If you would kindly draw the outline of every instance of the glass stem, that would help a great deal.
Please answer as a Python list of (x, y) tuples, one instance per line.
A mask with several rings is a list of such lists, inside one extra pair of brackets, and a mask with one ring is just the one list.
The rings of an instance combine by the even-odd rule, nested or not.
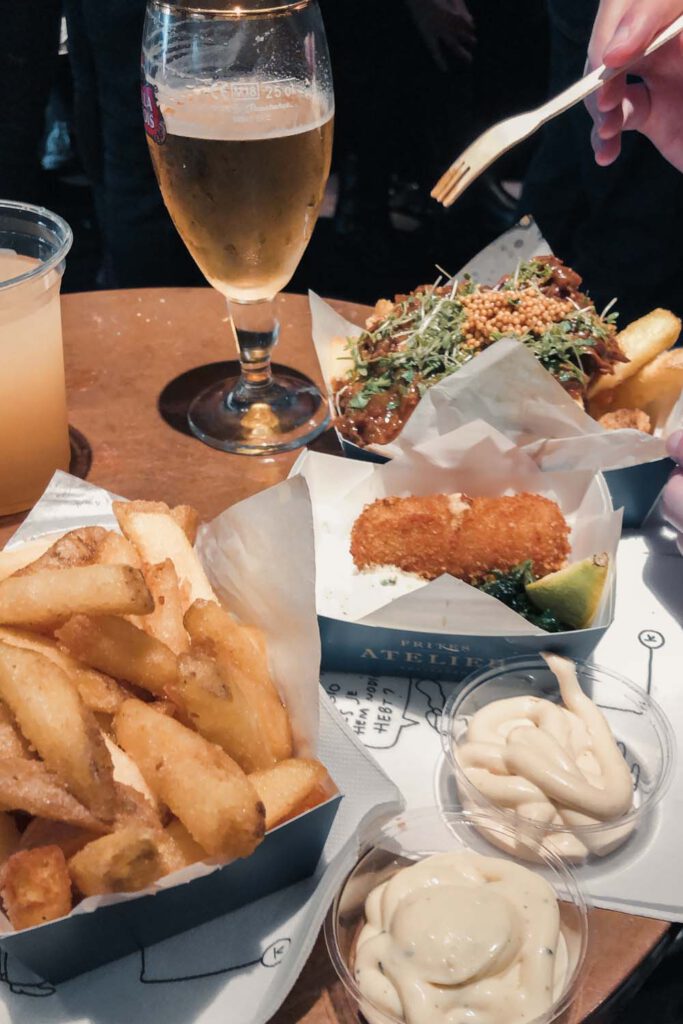
[(238, 388), (243, 393), (261, 393), (269, 388), (272, 382), (271, 351), (278, 339), (279, 331), (279, 323), (275, 316), (273, 300), (262, 300), (254, 303), (241, 303), (230, 301), (228, 307), (231, 325), (237, 345), (241, 369), (241, 379)]

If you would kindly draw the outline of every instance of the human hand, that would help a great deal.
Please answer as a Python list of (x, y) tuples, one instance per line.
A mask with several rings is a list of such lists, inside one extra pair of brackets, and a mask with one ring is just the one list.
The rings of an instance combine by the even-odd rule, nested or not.
[(466, 62), (471, 61), (476, 39), (474, 22), (467, 6), (466, 0), (408, 0), (409, 6), (426, 43), (438, 66), (445, 70), (445, 51), (450, 51), (453, 55)]
[(662, 507), (663, 513), (668, 522), (678, 531), (677, 541), (679, 549), (683, 555), (683, 430), (678, 430), (671, 435), (667, 442), (667, 450), (671, 458), (677, 463), (677, 467), (673, 472), (663, 491), (663, 502)]
[[(621, 131), (636, 130), (646, 136), (672, 165), (683, 172), (683, 121), (680, 114), (683, 101), (683, 34), (679, 36), (646, 58), (642, 58), (629, 68), (629, 74), (638, 75), (643, 81), (627, 85), (625, 74), (619, 75), (609, 81), (586, 103), (594, 122), (591, 138), (597, 164), (606, 166), (614, 162), (621, 151)], [(683, 0), (601, 0), (588, 50), (588, 68), (594, 68), (602, 63), (611, 68), (621, 67), (643, 52), (655, 36), (683, 12)]]

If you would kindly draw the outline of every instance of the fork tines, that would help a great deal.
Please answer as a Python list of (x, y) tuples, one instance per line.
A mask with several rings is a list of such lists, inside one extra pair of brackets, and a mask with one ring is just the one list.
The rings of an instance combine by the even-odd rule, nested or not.
[(466, 188), (471, 168), (467, 162), (459, 157), (442, 176), (431, 191), (431, 196), (446, 207), (450, 206)]

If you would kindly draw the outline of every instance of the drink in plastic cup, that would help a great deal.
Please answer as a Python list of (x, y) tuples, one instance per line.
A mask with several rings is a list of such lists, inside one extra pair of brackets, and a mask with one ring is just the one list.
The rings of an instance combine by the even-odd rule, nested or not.
[(0, 516), (25, 510), (35, 504), (56, 469), (68, 469), (70, 455), (63, 358), (60, 304), (60, 288), (66, 257), (72, 243), (72, 231), (66, 222), (46, 209), (0, 199)]

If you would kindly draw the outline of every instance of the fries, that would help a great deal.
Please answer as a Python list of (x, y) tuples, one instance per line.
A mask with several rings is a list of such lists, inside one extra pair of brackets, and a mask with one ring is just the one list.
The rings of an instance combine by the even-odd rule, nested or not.
[(164, 840), (164, 834), (145, 827), (130, 825), (113, 833), (90, 842), (69, 859), (69, 871), (75, 885), (84, 896), (121, 892), (135, 892), (146, 887), (167, 872), (160, 845)]
[(0, 759), (0, 809), (7, 811), (22, 811), (29, 814), (75, 825), (96, 833), (107, 831), (107, 826), (93, 815), (69, 793), (66, 787), (53, 772), (49, 771), (41, 761), (7, 757)]
[(125, 680), (156, 695), (165, 696), (174, 688), (178, 677), (177, 659), (166, 645), (125, 620), (114, 616), (102, 615), (94, 617), (75, 615), (56, 632), (58, 639), (76, 657), (90, 666), (116, 678)]
[(291, 729), (288, 717), (270, 676), (263, 636), (259, 630), (237, 623), (230, 614), (217, 604), (203, 601), (196, 601), (185, 615), (185, 626), (191, 638), (194, 650), (214, 657), (227, 683), (253, 704), (260, 721), (264, 742), (275, 761), (289, 758), (292, 753)]
[(183, 607), (178, 577), (171, 559), (166, 559), (162, 564), (144, 566), (143, 575), (154, 601), (154, 611), (141, 622), (142, 627), (152, 636), (161, 641), (176, 655), (186, 652), (189, 648), (189, 639), (183, 624)]
[(4, 906), (12, 924), (17, 930), (45, 923), (68, 914), (72, 908), (71, 891), (71, 882), (62, 850), (57, 846), (46, 846), (13, 853), (4, 865), (0, 877), (0, 890)]
[(106, 821), (113, 818), (115, 798), (112, 763), (100, 732), (92, 715), (81, 701), (76, 688), (60, 668), (41, 654), (0, 643), (0, 695), (14, 715), (23, 734), (38, 752), (46, 765), (63, 778), (71, 792), (96, 816)]
[(601, 393), (590, 405), (591, 415), (598, 417), (612, 410), (625, 409), (640, 409), (647, 415), (654, 426), (661, 425), (672, 410), (683, 389), (683, 351), (678, 349), (662, 353), (626, 380), (618, 387)]
[[(617, 387), (660, 354), (673, 346), (678, 338), (681, 330), (681, 320), (669, 311), (662, 309), (656, 309), (628, 325), (618, 336), (619, 346), (629, 362), (615, 364), (613, 373), (599, 376), (588, 392), (589, 402), (602, 392), (611, 390)], [(613, 407), (628, 408), (627, 404)]]
[(143, 561), (150, 565), (161, 564), (169, 557), (175, 568), (183, 596), (183, 607), (187, 608), (192, 602), (200, 598), (215, 602), (215, 596), (203, 569), (188, 537), (188, 531), (196, 530), (196, 522), (184, 505), (172, 510), (162, 503), (144, 502), (114, 502), (113, 509), (123, 533), (136, 547)]
[(273, 768), (252, 773), (249, 777), (265, 807), (266, 817), (266, 829), (270, 830), (295, 814), (299, 805), (303, 804), (317, 787), (322, 787), (327, 778), (327, 771), (321, 763), (315, 760), (297, 759), (290, 759), (280, 762)]
[[(194, 509), (148, 502), (114, 503), (123, 535), (93, 525), (41, 541), (0, 560), (0, 896), (16, 930), (69, 913), (74, 897), (143, 890), (160, 878), (202, 860), (246, 857), (259, 845), (266, 830), (327, 798), (328, 776), (319, 762), (293, 759), (290, 721), (269, 672), (265, 636), (259, 629), (239, 622), (219, 606), (193, 546), (199, 520)], [(145, 690), (150, 702), (136, 698)]]
[(23, 576), (12, 576), (0, 582), (0, 625), (51, 625), (77, 613), (110, 614), (145, 614), (153, 610), (153, 600), (140, 571), (128, 566), (111, 566), (90, 565), (56, 569), (45, 569)]
[(173, 719), (158, 713), (140, 701), (128, 700), (122, 706), (115, 716), (115, 731), (118, 743), (137, 763), (148, 785), (182, 822), (195, 840), (210, 854), (227, 858), (248, 856), (260, 842), (264, 833), (264, 809), (251, 783), (236, 763), (222, 750)]
[(48, 535), (20, 545), (9, 550), (0, 551), (0, 581), (16, 573), (21, 569), (35, 561), (51, 547), (55, 539), (54, 535)]
[(8, 644), (40, 653), (64, 670), (69, 677), (75, 682), (82, 700), (90, 710), (105, 714), (113, 714), (122, 701), (130, 695), (112, 678), (85, 666), (60, 648), (55, 640), (44, 636), (11, 627), (0, 627), (0, 641)]
[(276, 763), (276, 759), (262, 731), (262, 725), (256, 707), (245, 695), (243, 688), (227, 682), (220, 668), (211, 658), (198, 654), (182, 655), (179, 660), (179, 679), (175, 694), (175, 698), (185, 718), (202, 736), (223, 748), (247, 773), (262, 768), (271, 767)]

